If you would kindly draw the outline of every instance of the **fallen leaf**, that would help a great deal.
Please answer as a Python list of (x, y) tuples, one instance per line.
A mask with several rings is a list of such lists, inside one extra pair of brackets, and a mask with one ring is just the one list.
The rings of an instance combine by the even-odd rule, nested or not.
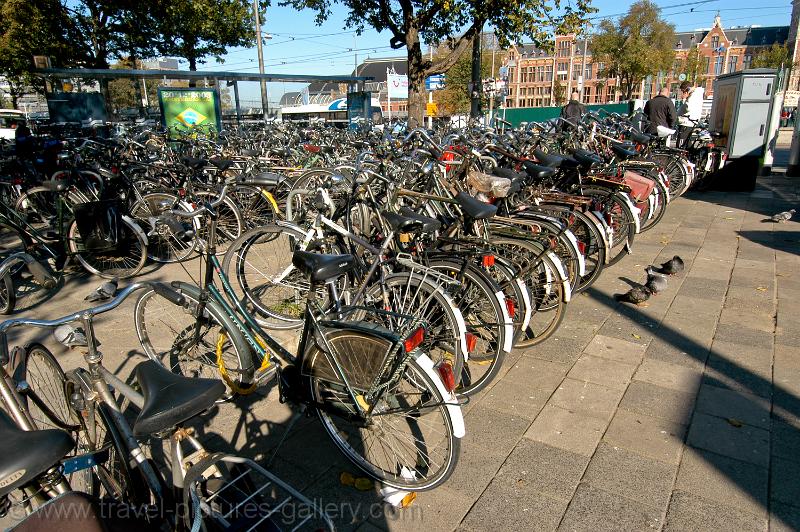
[(763, 292), (767, 291), (767, 288), (762, 286), (756, 287), (756, 290), (759, 291)]
[(737, 428), (739, 428), (743, 426), (744, 425), (741, 421), (734, 418), (726, 418), (726, 421), (731, 425)]
[(417, 496), (416, 492), (410, 492), (402, 499), (401, 503), (401, 507), (403, 508), (407, 508), (416, 500)]
[(641, 336), (637, 334), (633, 333), (632, 332), (631, 336), (636, 339), (641, 339)]

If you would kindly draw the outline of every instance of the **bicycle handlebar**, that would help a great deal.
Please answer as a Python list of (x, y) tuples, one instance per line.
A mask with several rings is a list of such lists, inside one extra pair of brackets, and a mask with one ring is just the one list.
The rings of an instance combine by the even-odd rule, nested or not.
[(181, 218), (195, 218), (207, 212), (209, 207), (214, 208), (221, 204), (226, 199), (229, 183), (226, 183), (223, 187), (221, 192), (219, 198), (201, 207), (192, 211), (174, 210), (169, 211), (171, 214)]

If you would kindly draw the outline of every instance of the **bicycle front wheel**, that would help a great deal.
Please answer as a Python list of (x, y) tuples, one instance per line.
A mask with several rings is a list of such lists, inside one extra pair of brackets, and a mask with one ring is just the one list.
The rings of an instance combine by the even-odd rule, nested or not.
[(133, 277), (141, 271), (147, 259), (147, 244), (141, 228), (127, 219), (123, 219), (123, 230), (120, 238), (126, 240), (118, 249), (100, 250), (94, 250), (86, 248), (80, 235), (77, 223), (74, 221), (69, 225), (67, 239), (69, 251), (87, 271), (105, 278), (114, 278), (123, 279)]
[(250, 348), (228, 315), (214, 301), (208, 301), (202, 314), (199, 309), (199, 288), (178, 282), (171, 287), (185, 297), (185, 305), (178, 306), (151, 289), (144, 290), (136, 302), (134, 310), (135, 329), (145, 354), (174, 372), (188, 377), (209, 378), (222, 378), (231, 389), (251, 383), (253, 375), (253, 366)]
[[(460, 445), (448, 407), (431, 374), (410, 357), (396, 380), (374, 405), (368, 419), (359, 416), (357, 408), (342, 382), (336, 378), (330, 358), (316, 345), (312, 345), (305, 357), (306, 376), (312, 399), (326, 406), (316, 410), (326, 432), (345, 456), (370, 476), (387, 485), (400, 489), (417, 491), (432, 489), (444, 483), (454, 470), (459, 455)], [(393, 342), (383, 337), (355, 330), (334, 330), (325, 333), (325, 337), (360, 403), (367, 400), (364, 395), (381, 371), (383, 361)]]

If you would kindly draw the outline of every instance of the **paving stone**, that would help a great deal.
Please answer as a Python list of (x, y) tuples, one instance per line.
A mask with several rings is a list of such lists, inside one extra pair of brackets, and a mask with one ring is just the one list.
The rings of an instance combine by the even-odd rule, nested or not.
[(735, 426), (740, 424), (735, 420), (729, 420), (701, 413), (695, 413), (689, 431), (686, 444), (764, 467), (769, 464), (769, 431), (747, 425)]
[(530, 420), (523, 417), (485, 407), (479, 404), (476, 408), (472, 409), (465, 417), (466, 433), (464, 437), (464, 442), (472, 442), (485, 449), (490, 449), (494, 452), (507, 455), (530, 425)]
[(639, 381), (633, 381), (629, 386), (619, 406), (630, 411), (645, 414), (652, 417), (664, 419), (678, 423), (686, 424), (691, 416), (692, 408), (694, 401), (694, 394), (682, 392)]
[(746, 346), (715, 340), (711, 353), (708, 360), (703, 382), (715, 386), (753, 394), (763, 397), (770, 397), (772, 393), (772, 351), (769, 346), (765, 347)]
[(632, 500), (620, 498), (618, 495), (606, 492), (586, 484), (581, 484), (578, 489), (564, 516), (558, 529), (560, 531), (590, 530), (595, 531), (641, 530), (658, 529), (661, 524), (661, 509), (643, 504)]
[(563, 365), (528, 357), (522, 357), (514, 364), (502, 378), (503, 381), (514, 383), (531, 390), (554, 390), (567, 373), (568, 369)]
[(770, 497), (775, 500), (788, 504), (798, 504), (800, 501), (800, 482), (797, 481), (800, 476), (800, 464), (795, 460), (786, 460), (782, 458), (773, 458), (771, 465), (770, 490)]
[(667, 463), (676, 464), (678, 463), (684, 435), (686, 430), (686, 425), (652, 417), (619, 408), (602, 440), (608, 444), (625, 448), (641, 455)]
[(484, 407), (504, 412), (530, 420), (534, 420), (554, 390), (549, 388), (536, 388), (502, 380), (484, 394), (478, 403)]
[(541, 442), (523, 439), (509, 456), (495, 478), (507, 484), (521, 486), (567, 502), (571, 499), (589, 461), (588, 457), (565, 450), (547, 445)]
[(568, 377), (573, 379), (590, 382), (617, 389), (625, 389), (636, 369), (636, 366), (602, 358), (584, 355), (580, 357), (568, 374)]
[(618, 361), (630, 364), (640, 364), (647, 346), (641, 344), (604, 336), (597, 334), (587, 346), (584, 351), (585, 354)]
[(769, 474), (766, 468), (754, 465), (713, 453), (696, 449), (687, 448), (684, 453), (675, 484), (675, 489), (694, 494), (707, 500), (736, 507), (758, 516), (765, 517), (767, 504), (768, 478)]
[(773, 502), (771, 505), (770, 524), (769, 528), (770, 532), (792, 532), (800, 530), (800, 507), (790, 505), (781, 503)]
[(638, 369), (634, 376), (634, 381), (640, 381), (675, 390), (693, 394), (699, 389), (702, 373), (698, 370), (660, 360), (649, 358), (645, 358), (643, 362)]
[(406, 509), (397, 511), (386, 507), (382, 511), (369, 509), (377, 514), (383, 513), (375, 518), (371, 518), (369, 522), (379, 528), (393, 531), (403, 531), (415, 532), (421, 530), (455, 530), (475, 502), (471, 499), (452, 491), (444, 486), (433, 490), (419, 493), (413, 504)]
[(506, 449), (496, 449), (477, 444), (473, 441), (465, 439), (462, 443), (457, 465), (453, 473), (445, 484), (448, 489), (465, 497), (474, 500), (478, 498), (501, 467), (508, 456)]
[[(552, 498), (532, 490), (524, 482), (511, 484), (499, 479), (494, 479), (483, 495), (475, 504), (458, 527), (458, 531), (471, 531), (502, 530), (527, 532), (531, 530), (555, 530), (569, 502)], [(433, 530), (442, 529), (425, 526), (424, 530)]]
[(619, 388), (610, 388), (597, 384), (566, 378), (556, 390), (548, 403), (567, 410), (584, 414), (601, 419), (607, 422), (611, 419), (623, 394)]
[(718, 387), (705, 384), (701, 386), (697, 400), (696, 411), (728, 419), (735, 419), (749, 425), (769, 429), (770, 425), (770, 406), (769, 401), (755, 395), (737, 391), (723, 389)]
[(704, 322), (715, 322), (719, 315), (723, 306), (722, 301), (716, 303), (705, 299), (692, 297), (684, 295), (678, 295), (674, 298), (668, 315), (672, 318), (682, 317), (691, 320), (701, 320)]
[(708, 354), (708, 347), (704, 347), (693, 342), (683, 342), (675, 345), (676, 342), (667, 341), (657, 337), (648, 347), (645, 357), (645, 361), (651, 359), (669, 363), (675, 365), (683, 366), (696, 371), (702, 371), (705, 365)]
[(772, 453), (773, 457), (779, 457), (790, 460), (800, 461), (800, 427), (773, 418), (772, 425)]
[(598, 332), (602, 335), (640, 344), (645, 345), (653, 339), (659, 324), (660, 319), (654, 319), (645, 315), (638, 307), (626, 304), (620, 307), (619, 313), (611, 316), (603, 325)]
[(721, 324), (717, 327), (716, 336), (728, 341), (734, 341), (739, 344), (759, 347), (760, 346), (767, 346), (773, 344), (773, 336), (772, 332), (763, 331), (746, 327), (728, 324)]
[(601, 442), (583, 477), (584, 482), (608, 492), (618, 494), (656, 508), (665, 507), (670, 497), (676, 466), (647, 458), (630, 451)]
[(579, 339), (563, 338), (555, 335), (541, 344), (529, 349), (525, 351), (525, 358), (542, 360), (561, 365), (567, 370), (571, 367), (580, 356), (583, 350), (588, 343), (589, 339)]
[(732, 506), (706, 501), (696, 496), (680, 491), (675, 491), (667, 512), (664, 531), (731, 530), (763, 530), (766, 524), (766, 520)]
[[(774, 314), (771, 303), (764, 303), (765, 311), (759, 311), (752, 307), (750, 312), (744, 312), (739, 308), (732, 308), (727, 306), (728, 299), (719, 320), (720, 324), (742, 327), (753, 328), (762, 331), (773, 333), (775, 326), (775, 321)], [(748, 303), (752, 305), (753, 301), (751, 298)]]
[(547, 405), (540, 414), (525, 434), (527, 438), (545, 443), (552, 446), (586, 456), (592, 455), (607, 425), (605, 421), (588, 415), (563, 409), (552, 405)]

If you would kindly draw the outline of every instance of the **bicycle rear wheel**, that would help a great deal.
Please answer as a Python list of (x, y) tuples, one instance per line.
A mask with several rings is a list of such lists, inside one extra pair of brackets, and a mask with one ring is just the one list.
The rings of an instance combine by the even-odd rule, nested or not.
[[(419, 491), (435, 488), (445, 482), (454, 470), (459, 455), (460, 445), (448, 407), (431, 374), (423, 369), (417, 361), (410, 358), (398, 378), (374, 405), (370, 420), (356, 419), (358, 410), (344, 386), (336, 377), (328, 357), (317, 345), (312, 345), (305, 357), (305, 375), (312, 399), (325, 406), (316, 411), (326, 431), (345, 456), (369, 475), (387, 485), (400, 489)], [(380, 374), (387, 351), (393, 346), (391, 341), (376, 334), (351, 330), (332, 330), (324, 334), (351, 385), (361, 401), (369, 401), (363, 395)]]
[(140, 272), (147, 259), (147, 244), (141, 228), (127, 219), (123, 219), (122, 229), (120, 238), (126, 240), (119, 249), (107, 250), (94, 250), (86, 248), (80, 235), (78, 225), (74, 220), (69, 226), (67, 232), (67, 241), (69, 250), (83, 267), (90, 272), (105, 278), (112, 278), (125, 279), (134, 276)]
[(14, 310), (16, 303), (16, 292), (11, 273), (7, 273), (0, 281), (0, 315), (11, 314)]

